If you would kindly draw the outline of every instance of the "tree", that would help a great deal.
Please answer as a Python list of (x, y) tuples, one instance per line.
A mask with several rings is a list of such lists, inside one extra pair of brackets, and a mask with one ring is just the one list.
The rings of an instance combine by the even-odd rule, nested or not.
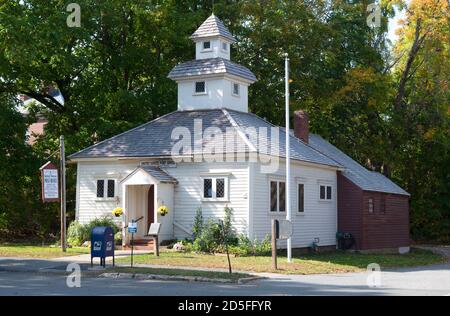
[(448, 197), (450, 193), (449, 179), (450, 175), (450, 123), (448, 83), (450, 76), (448, 2), (441, 0), (413, 0), (406, 8), (406, 18), (400, 30), (400, 39), (394, 50), (395, 58), (398, 62), (393, 71), (395, 80), (394, 85), (396, 91), (393, 101), (391, 134), (392, 138), (391, 153), (394, 177), (407, 188), (412, 195), (412, 233), (418, 238), (446, 241), (450, 240), (450, 203)]

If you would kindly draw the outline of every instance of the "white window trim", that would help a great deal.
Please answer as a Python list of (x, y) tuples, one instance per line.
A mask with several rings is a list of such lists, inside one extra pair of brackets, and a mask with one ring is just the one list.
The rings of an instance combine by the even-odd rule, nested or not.
[[(213, 45), (212, 41), (203, 41), (201, 44), (201, 49), (202, 47), (201, 52), (203, 53), (212, 52), (213, 50)], [(204, 48), (204, 44), (207, 42), (211, 43), (210, 44), (210, 48)]]
[[(287, 212), (280, 212), (280, 201), (279, 197), (280, 189), (280, 183), (285, 183), (286, 185), (286, 181), (285, 179), (273, 178), (269, 180), (268, 186), (269, 190), (269, 198), (268, 213), (273, 216), (286, 216)], [(276, 212), (272, 212), (271, 209), (271, 184), (272, 182), (276, 182), (277, 184), (277, 210)], [(286, 199), (286, 193), (285, 195), (285, 201)]]
[[(194, 94), (192, 95), (197, 96), (204, 96), (208, 94), (207, 83), (207, 81), (203, 80), (204, 81), (200, 80), (202, 81), (195, 81), (194, 84)], [(199, 82), (204, 82), (205, 84), (205, 91), (203, 92), (198, 92), (196, 91), (197, 85), (197, 83), (201, 83)]]
[[(319, 202), (324, 203), (330, 203), (334, 201), (334, 186), (330, 184), (322, 183), (320, 183), (319, 186)], [(325, 187), (325, 199), (322, 199), (320, 195), (322, 186)], [(332, 191), (331, 194), (331, 199), (327, 199), (327, 192), (329, 187), (330, 187)]]
[[(95, 181), (95, 194), (96, 202), (108, 202), (115, 201), (117, 196), (118, 196), (118, 183), (117, 179), (113, 178), (96, 178)], [(104, 181), (104, 196), (103, 198), (99, 197), (97, 197), (97, 189), (98, 181)], [(114, 197), (108, 197), (108, 181), (114, 181)]]
[[(306, 186), (305, 182), (301, 181), (297, 181), (296, 186), (296, 201), (297, 199), (296, 208), (296, 212), (295, 212), (297, 216), (305, 216), (306, 212)], [(303, 212), (299, 212), (300, 201), (299, 198), (298, 189), (299, 185), (303, 185), (304, 189), (304, 210)]]
[[(203, 203), (204, 202), (229, 202), (229, 178), (226, 176), (205, 176), (201, 178), (202, 190), (201, 194)], [(225, 183), (224, 188), (225, 186), (224, 198), (218, 198), (216, 197), (217, 179), (224, 179)], [(204, 181), (209, 179), (212, 180), (212, 198), (206, 198), (204, 195)]]
[[(240, 84), (236, 82), (232, 82), (231, 88), (232, 90), (232, 95), (235, 97), (240, 97), (241, 95), (241, 86)], [(240, 93), (236, 94), (234, 91), (234, 86), (237, 85), (238, 85), (238, 92)]]

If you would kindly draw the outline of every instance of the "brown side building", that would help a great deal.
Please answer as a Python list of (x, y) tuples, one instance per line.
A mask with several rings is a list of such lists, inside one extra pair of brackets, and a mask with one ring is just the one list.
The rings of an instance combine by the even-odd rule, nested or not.
[(354, 249), (365, 252), (372, 252), (407, 253), (410, 249), (410, 195), (390, 179), (379, 173), (371, 171), (361, 165), (337, 148), (319, 136), (309, 133), (309, 122), (308, 114), (302, 111), (296, 111), (294, 122), (294, 132), (297, 137), (317, 150), (331, 158), (340, 164), (343, 168), (337, 173), (338, 193), (338, 232), (351, 233), (355, 240)]

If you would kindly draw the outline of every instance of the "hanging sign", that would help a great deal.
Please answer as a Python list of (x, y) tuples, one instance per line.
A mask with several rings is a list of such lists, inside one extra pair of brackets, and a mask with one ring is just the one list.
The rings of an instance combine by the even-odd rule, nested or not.
[(279, 220), (278, 223), (277, 232), (278, 230), (278, 239), (282, 240), (286, 240), (292, 237), (293, 233), (293, 226), (291, 221), (283, 220)]
[(57, 166), (50, 162), (49, 162), (40, 168), (41, 175), (42, 189), (42, 199), (44, 203), (56, 202), (60, 201), (59, 191), (59, 187), (58, 170)]
[(137, 233), (137, 223), (135, 222), (130, 222), (128, 226), (128, 233), (134, 234)]

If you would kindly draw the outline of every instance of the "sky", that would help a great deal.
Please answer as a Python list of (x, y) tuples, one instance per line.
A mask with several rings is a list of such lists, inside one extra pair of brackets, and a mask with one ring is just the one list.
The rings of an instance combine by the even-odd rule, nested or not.
[[(399, 37), (395, 34), (397, 29), (399, 28), (398, 24), (399, 20), (403, 19), (406, 17), (406, 13), (405, 10), (401, 11), (400, 11), (396, 9), (396, 14), (395, 18), (391, 19), (390, 18), (389, 29), (389, 33), (388, 37), (391, 41), (393, 44), (398, 38)], [(408, 0), (407, 3), (409, 4), (410, 1)]]

